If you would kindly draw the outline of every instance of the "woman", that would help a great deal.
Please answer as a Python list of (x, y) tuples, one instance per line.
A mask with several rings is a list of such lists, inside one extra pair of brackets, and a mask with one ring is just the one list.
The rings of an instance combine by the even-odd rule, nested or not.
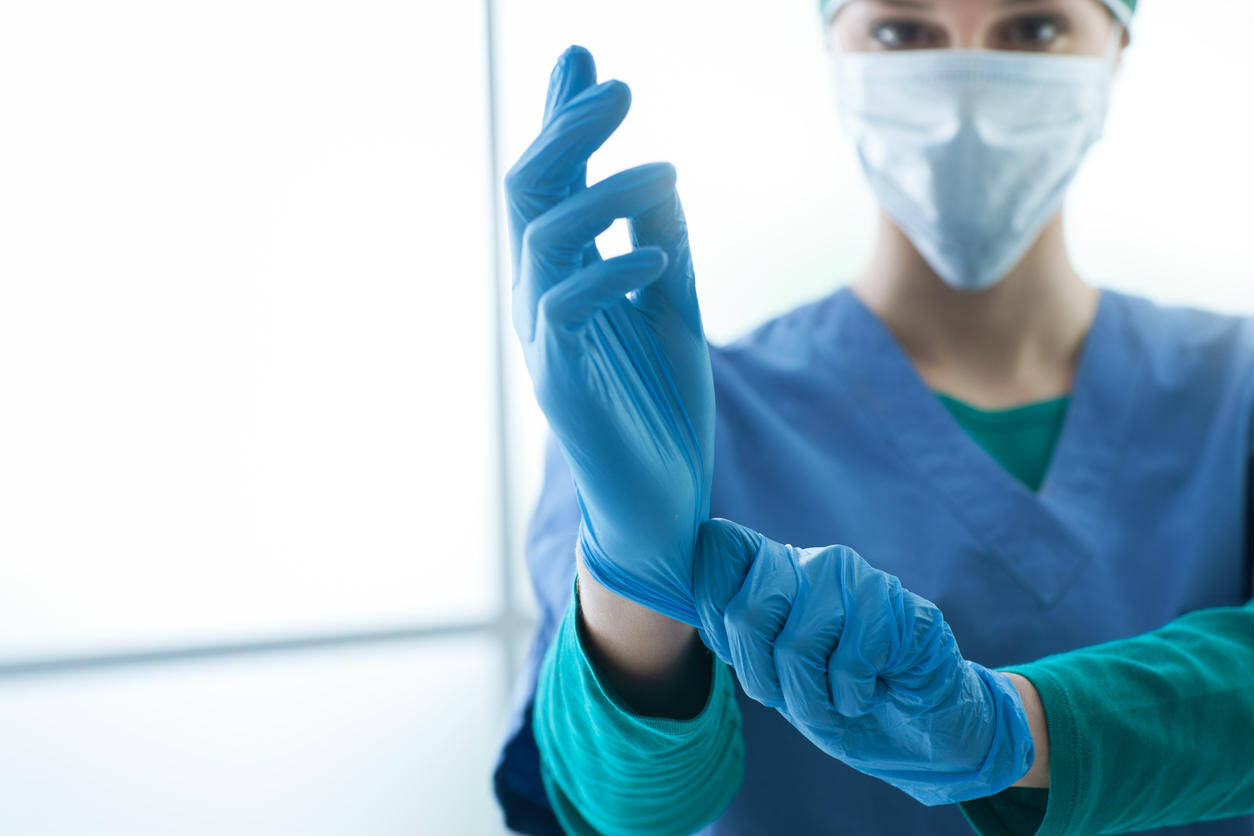
[[(697, 527), (709, 512), (784, 542), (845, 544), (941, 609), (966, 658), (996, 667), (1145, 632), (1203, 606), (1239, 605), (1250, 597), (1248, 473), (1254, 392), (1249, 321), (1169, 308), (1085, 285), (1068, 262), (1057, 205), (1078, 163), (1098, 132), (1128, 5), (1081, 0), (1005, 4), (991, 0), (858, 1), (828, 5), (842, 109), (883, 212), (874, 257), (854, 286), (791, 312), (727, 347), (705, 351), (673, 169), (645, 165), (585, 188), (583, 163), (626, 115), (626, 87), (595, 81), (589, 55), (573, 50), (558, 64), (542, 134), (507, 178), (515, 245), (515, 319), (541, 403), (557, 438), (527, 553), (545, 616), (519, 700), (521, 727), (507, 744), (497, 778), (515, 827), (528, 830), (527, 815), (553, 823), (539, 773), (528, 708), (537, 668), (567, 606), (578, 543), (579, 615), (606, 686), (640, 715), (709, 722), (711, 685), (727, 669), (711, 666), (694, 628), (702, 624), (692, 586)], [(777, 711), (738, 691), (722, 725), (739, 718), (740, 732), (707, 771), (743, 762), (743, 773), (704, 782), (725, 792), (710, 833), (958, 833), (967, 827), (954, 806), (926, 807), (826, 754)], [(631, 217), (635, 252), (602, 262), (590, 242), (615, 217)], [(1249, 832), (1251, 821), (1227, 819), (1172, 832)], [(995, 675), (1008, 700), (1024, 683)]]

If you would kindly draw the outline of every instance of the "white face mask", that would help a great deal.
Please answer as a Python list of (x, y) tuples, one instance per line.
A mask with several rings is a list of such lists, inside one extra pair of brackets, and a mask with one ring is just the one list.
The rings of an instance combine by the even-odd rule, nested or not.
[(940, 49), (878, 53), (846, 53), (837, 58), (837, 97), (844, 125), (856, 143), (862, 167), (880, 203), (938, 275), (956, 289), (975, 291), (990, 287), (1017, 263), (1056, 211), (1087, 149), (1102, 133), (1114, 63), (1110, 58), (1073, 55), (1045, 55), (1005, 51)]

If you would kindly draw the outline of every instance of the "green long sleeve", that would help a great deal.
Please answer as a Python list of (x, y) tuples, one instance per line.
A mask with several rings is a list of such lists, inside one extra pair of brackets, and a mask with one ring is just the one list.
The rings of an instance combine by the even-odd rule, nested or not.
[(1254, 600), (1240, 607), (1220, 607), (1191, 612), (1150, 633), (1050, 656), (1032, 663), (1002, 668), (1028, 678), (1039, 692), (1044, 707), (1050, 741), (1050, 789), (1011, 788), (997, 795), (959, 805), (980, 836), (1081, 836), (1132, 831), (1246, 814), (1254, 811)]
[(542, 663), (537, 688), (533, 721), (545, 791), (564, 830), (575, 836), (652, 836), (696, 832), (722, 813), (743, 783), (744, 751), (739, 708), (735, 700), (730, 668), (713, 656), (712, 688), (703, 709), (695, 718), (679, 720), (635, 714), (598, 673), (584, 646), (577, 618), (578, 587)]

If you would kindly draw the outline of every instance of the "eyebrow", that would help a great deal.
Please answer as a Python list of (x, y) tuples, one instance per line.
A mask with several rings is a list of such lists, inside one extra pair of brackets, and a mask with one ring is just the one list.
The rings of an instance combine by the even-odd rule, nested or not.
[(886, 5), (908, 8), (921, 9), (929, 9), (933, 4), (919, 0), (868, 0), (871, 2), (877, 2)]
[[(927, 10), (935, 7), (935, 2), (924, 2), (924, 0), (864, 0), (864, 2), (874, 2), (885, 5), (904, 8)], [(1000, 5), (1004, 7), (1009, 6), (1029, 4), (1034, 3), (1046, 2), (1049, 0), (1001, 0)]]

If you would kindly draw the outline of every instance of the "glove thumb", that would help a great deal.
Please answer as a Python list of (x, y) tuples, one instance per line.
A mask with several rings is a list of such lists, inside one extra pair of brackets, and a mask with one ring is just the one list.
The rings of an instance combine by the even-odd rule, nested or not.
[(758, 532), (725, 519), (713, 518), (702, 523), (698, 531), (693, 564), (693, 587), (697, 612), (701, 623), (699, 631), (703, 640), (722, 661), (731, 665), (730, 650), (724, 618), (726, 606), (742, 587), (752, 564), (763, 547), (766, 539)]

